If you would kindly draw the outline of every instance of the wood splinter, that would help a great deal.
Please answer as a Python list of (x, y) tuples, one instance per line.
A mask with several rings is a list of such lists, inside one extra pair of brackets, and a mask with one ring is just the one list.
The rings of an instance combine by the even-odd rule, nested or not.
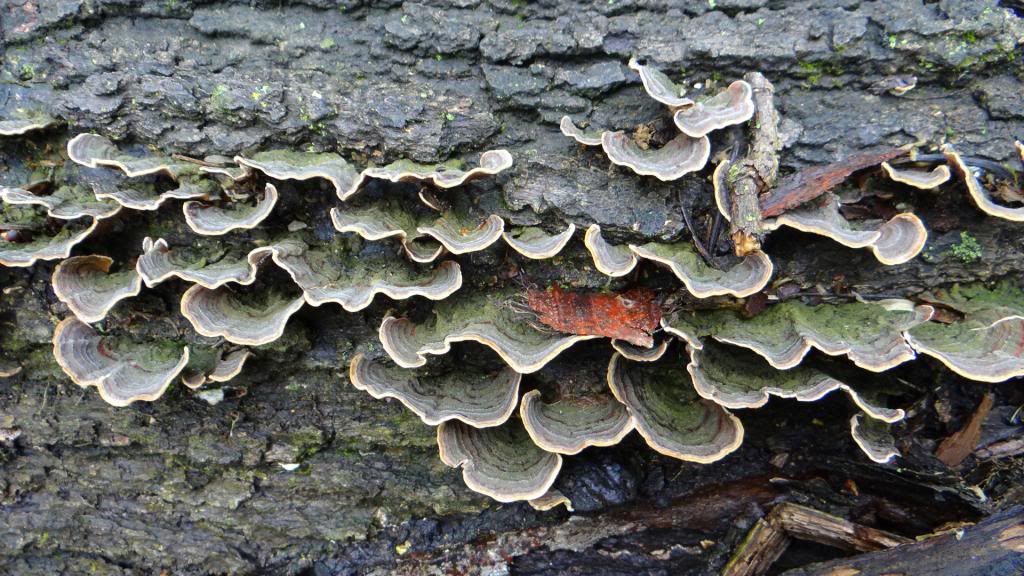
[(846, 550), (865, 552), (878, 551), (913, 542), (908, 538), (862, 525), (807, 507), (787, 502), (775, 506), (770, 513), (756, 523), (722, 572), (723, 576), (757, 576), (767, 573), (772, 565), (785, 551), (793, 539), (806, 540)]

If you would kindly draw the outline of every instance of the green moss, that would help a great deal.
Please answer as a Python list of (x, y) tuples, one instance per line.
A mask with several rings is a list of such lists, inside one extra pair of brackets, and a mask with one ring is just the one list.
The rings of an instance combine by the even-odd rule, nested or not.
[(977, 261), (981, 259), (982, 251), (981, 247), (977, 240), (966, 231), (960, 232), (960, 242), (950, 248), (951, 253), (965, 264), (969, 264)]
[(320, 41), (319, 47), (324, 50), (329, 50), (336, 47), (336, 43), (332, 38), (328, 37)]

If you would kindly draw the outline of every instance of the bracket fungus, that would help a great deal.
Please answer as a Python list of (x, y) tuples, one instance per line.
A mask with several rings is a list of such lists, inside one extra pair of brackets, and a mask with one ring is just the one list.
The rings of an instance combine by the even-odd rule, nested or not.
[(82, 133), (67, 142), (67, 155), (74, 162), (90, 168), (106, 167), (120, 169), (127, 177), (132, 178), (156, 174), (164, 174), (175, 180), (186, 174), (198, 173), (197, 165), (173, 160), (162, 156), (147, 156), (137, 157), (121, 152), (110, 140), (96, 134)]
[(904, 418), (904, 411), (875, 405), (850, 386), (814, 368), (803, 366), (797, 366), (787, 370), (778, 370), (752, 354), (728, 350), (726, 346), (710, 344), (701, 349), (689, 347), (690, 361), (687, 367), (696, 391), (700, 396), (730, 409), (757, 408), (766, 404), (771, 396), (795, 399), (802, 402), (816, 401), (836, 390), (842, 390), (862, 410), (872, 418), (892, 423)]
[(602, 149), (612, 163), (629, 168), (637, 174), (655, 177), (662, 181), (671, 181), (676, 180), (689, 173), (700, 170), (705, 166), (710, 155), (710, 143), (706, 136), (696, 138), (683, 134), (677, 136), (658, 149), (645, 149), (636, 144), (631, 137), (624, 132), (615, 132), (605, 131), (601, 137)]
[(461, 364), (446, 371), (404, 369), (381, 359), (370, 359), (361, 353), (354, 355), (349, 368), (349, 378), (354, 387), (367, 392), (375, 398), (396, 398), (426, 424), (436, 425), (449, 420), (458, 420), (470, 426), (481, 428), (502, 425), (513, 414), (518, 400), (521, 375), (507, 366), (495, 372), (476, 369)]
[(462, 467), (464, 481), (469, 488), (501, 502), (509, 502), (541, 498), (549, 491), (561, 468), (562, 460), (560, 455), (545, 451), (535, 445), (520, 423), (513, 419), (500, 426), (480, 429), (452, 420), (441, 423), (437, 429), (437, 440), (441, 460), (450, 467)]
[(298, 239), (284, 239), (256, 251), (269, 251), (275, 264), (285, 270), (302, 290), (305, 301), (315, 307), (330, 302), (339, 303), (346, 311), (354, 312), (369, 306), (376, 294), (380, 293), (396, 300), (419, 296), (432, 300), (440, 300), (452, 294), (462, 286), (462, 278), (459, 264), (453, 261), (445, 261), (431, 270), (424, 270), (397, 259), (373, 259), (354, 254), (342, 254), (338, 251), (314, 250)]
[(672, 244), (650, 243), (625, 247), (612, 245), (603, 239), (599, 226), (595, 224), (588, 229), (585, 238), (585, 245), (590, 253), (598, 270), (610, 276), (622, 276), (632, 271), (640, 258), (666, 265), (695, 297), (704, 298), (720, 295), (731, 295), (737, 297), (744, 297), (758, 292), (766, 286), (773, 273), (773, 264), (762, 251), (755, 251), (740, 259), (730, 268), (723, 270), (709, 267), (690, 244), (681, 242)]
[(189, 349), (168, 343), (137, 343), (100, 336), (88, 325), (72, 316), (60, 322), (56, 327), (53, 337), (53, 347), (56, 360), (66, 374), (80, 387), (95, 386), (104, 400), (113, 406), (125, 406), (135, 401), (152, 401), (161, 397), (169, 385), (182, 371), (189, 362)]
[(700, 138), (715, 130), (746, 122), (751, 119), (755, 111), (755, 107), (752, 96), (753, 92), (750, 84), (742, 79), (733, 82), (722, 92), (704, 101), (698, 101), (692, 105), (676, 110), (673, 115), (674, 122), (681, 132), (692, 138)]
[(74, 246), (85, 240), (97, 227), (99, 220), (92, 218), (88, 218), (88, 226), (84, 222), (86, 218), (73, 219), (65, 222), (56, 233), (49, 234), (43, 230), (33, 230), (30, 241), (10, 242), (0, 238), (0, 265), (11, 267), (28, 267), (39, 261), (61, 260), (69, 256)]
[(957, 173), (964, 183), (971, 198), (979, 209), (991, 216), (1015, 222), (1024, 222), (1024, 207), (1013, 208), (1001, 205), (992, 200), (988, 192), (969, 166), (950, 144), (944, 144), (941, 149), (949, 164)]
[(452, 343), (466, 341), (478, 342), (496, 351), (510, 367), (523, 374), (537, 371), (563, 351), (577, 342), (598, 337), (591, 335), (564, 335), (547, 333), (534, 328), (522, 318), (517, 318), (508, 303), (512, 295), (500, 292), (496, 293), (460, 295), (440, 302), (434, 307), (433, 316), (425, 322), (418, 324), (408, 319), (389, 316), (384, 319), (379, 330), (380, 340), (385, 350), (398, 365), (409, 369), (425, 365), (427, 355), (442, 355), (448, 353)]
[(83, 186), (78, 185), (60, 186), (53, 194), (39, 195), (25, 189), (0, 187), (0, 200), (6, 203), (14, 205), (36, 205), (45, 207), (49, 216), (56, 219), (69, 220), (84, 217), (91, 217), (97, 220), (101, 220), (116, 215), (122, 208), (120, 204), (95, 197), (94, 193)]
[(521, 397), (520, 414), (524, 426), (536, 445), (549, 452), (570, 455), (576, 454), (591, 446), (609, 446), (619, 443), (633, 428), (633, 421), (625, 407), (606, 390), (596, 393), (559, 396), (554, 402), (545, 402), (539, 390), (532, 390)]
[[(208, 382), (224, 383), (230, 381), (241, 373), (247, 360), (252, 356), (252, 352), (246, 348), (241, 348), (225, 353), (218, 351), (208, 366), (192, 368), (193, 361), (186, 367), (182, 376), (182, 383), (191, 389), (196, 389)], [(189, 359), (194, 360), (194, 357)]]
[(1001, 283), (991, 290), (979, 287), (955, 288), (940, 302), (964, 314), (963, 318), (950, 324), (929, 321), (907, 331), (907, 342), (916, 352), (936, 358), (954, 372), (968, 379), (984, 382), (999, 382), (1024, 375), (1024, 348), (1020, 345), (1024, 340), (1024, 298), (1019, 290), (1008, 283)]
[(201, 183), (181, 182), (178, 188), (162, 192), (158, 191), (154, 185), (136, 182), (120, 184), (114, 184), (106, 182), (93, 184), (93, 191), (96, 199), (105, 200), (112, 200), (125, 208), (143, 211), (156, 211), (168, 200), (174, 199), (181, 200), (191, 200), (212, 197), (215, 193), (213, 182), (203, 181)]
[(936, 188), (945, 183), (950, 179), (951, 175), (950, 168), (946, 165), (939, 165), (931, 170), (925, 170), (906, 168), (895, 168), (887, 162), (882, 162), (881, 167), (891, 180), (917, 188), (926, 190)]
[(699, 396), (690, 384), (690, 380), (676, 354), (668, 362), (664, 359), (656, 362), (631, 362), (614, 352), (607, 371), (607, 381), (615, 397), (626, 406), (634, 422), (635, 428), (652, 448), (661, 453), (684, 461), (708, 463), (722, 459), (741, 445), (743, 438), (743, 427), (739, 419), (723, 407)]
[(223, 235), (236, 230), (242, 230), (254, 228), (270, 215), (278, 200), (278, 193), (276, 187), (267, 182), (262, 197), (253, 205), (237, 201), (228, 202), (220, 205), (210, 205), (195, 201), (185, 202), (182, 207), (186, 222), (193, 231), (200, 235), (213, 236)]
[(685, 97), (686, 89), (674, 83), (667, 75), (653, 67), (642, 64), (634, 57), (628, 61), (628, 67), (638, 73), (646, 93), (653, 99), (671, 108), (685, 108), (693, 106), (696, 102)]
[(864, 454), (877, 463), (887, 463), (900, 454), (895, 445), (895, 441), (890, 432), (886, 422), (869, 417), (865, 418), (863, 414), (857, 413), (850, 419), (851, 435)]
[(111, 273), (110, 269), (114, 262), (110, 257), (97, 255), (71, 257), (61, 262), (54, 270), (51, 281), (53, 290), (58, 299), (66, 304), (76, 317), (84, 323), (93, 323), (104, 319), (112, 307), (121, 300), (138, 295), (142, 288), (142, 277), (132, 268)]
[(454, 188), (476, 179), (499, 174), (513, 165), (513, 157), (507, 150), (500, 149), (486, 151), (481, 154), (478, 166), (468, 170), (463, 170), (458, 167), (462, 162), (454, 162), (433, 165), (421, 164), (407, 160), (402, 160), (380, 167), (371, 167), (363, 170), (363, 176), (394, 182), (410, 182), (427, 181), (439, 188)]
[(540, 260), (554, 257), (568, 244), (576, 230), (575, 225), (571, 223), (564, 231), (556, 234), (550, 234), (537, 227), (528, 227), (509, 230), (505, 230), (502, 235), (506, 243), (518, 253), (528, 258)]
[(197, 284), (188, 289), (181, 298), (180, 309), (182, 314), (199, 334), (211, 337), (221, 337), (236, 344), (257, 346), (275, 341), (283, 334), (288, 319), (306, 303), (303, 297), (291, 298), (277, 292), (236, 293), (223, 286), (211, 289)]
[(560, 121), (560, 130), (564, 135), (572, 138), (580, 144), (587, 146), (600, 146), (602, 143), (602, 135), (605, 131), (600, 129), (592, 130), (584, 130), (576, 126), (569, 116), (563, 116)]
[(147, 287), (153, 287), (172, 277), (176, 277), (188, 282), (212, 289), (228, 283), (244, 285), (252, 284), (255, 280), (259, 263), (270, 255), (268, 251), (258, 248), (253, 250), (247, 255), (239, 255), (226, 252), (205, 251), (195, 246), (181, 247), (170, 247), (165, 239), (153, 239), (146, 237), (143, 242), (143, 254), (137, 259), (136, 268)]
[(393, 201), (362, 207), (332, 208), (331, 216), (335, 229), (341, 232), (353, 232), (368, 240), (378, 240), (390, 237), (398, 238), (407, 254), (416, 262), (430, 262), (440, 256), (443, 248), (454, 254), (461, 254), (483, 250), (501, 238), (504, 228), (504, 221), (496, 215), (477, 218), (461, 207), (447, 210), (439, 218), (435, 215), (421, 216)]
[(793, 300), (774, 305), (756, 316), (745, 319), (730, 311), (715, 311), (677, 314), (662, 322), (666, 330), (683, 337), (689, 344), (699, 347), (699, 338), (709, 335), (721, 342), (753, 350), (778, 370), (787, 370), (798, 366), (812, 347), (832, 356), (845, 355), (857, 366), (875, 372), (885, 371), (915, 358), (914, 350), (905, 341), (905, 332), (925, 322), (931, 317), (933, 310), (931, 306), (915, 306), (907, 300), (890, 300), (877, 302), (856, 302), (810, 306)]
[(612, 348), (626, 359), (637, 362), (653, 362), (659, 360), (667, 351), (670, 344), (670, 339), (665, 339), (651, 347), (647, 348), (629, 343), (621, 340), (613, 339), (611, 343)]
[(58, 122), (55, 118), (44, 112), (36, 110), (22, 109), (15, 109), (13, 114), (10, 117), (0, 120), (0, 136), (6, 137), (23, 135), (27, 133), (48, 128)]
[(339, 155), (334, 153), (305, 153), (286, 150), (272, 150), (256, 153), (250, 157), (238, 156), (234, 158), (236, 163), (259, 171), (269, 177), (280, 180), (307, 180), (320, 178), (329, 181), (334, 187), (338, 198), (343, 201), (357, 193), (363, 181), (363, 177)]
[[(844, 218), (840, 212), (841, 202), (835, 194), (827, 192), (821, 197), (772, 218), (762, 220), (761, 227), (763, 231), (773, 231), (781, 227), (788, 227), (801, 231), (827, 237), (849, 248), (869, 248), (880, 263), (887, 265), (895, 265), (905, 263), (919, 254), (927, 241), (927, 229), (917, 216), (909, 212), (901, 213), (885, 221), (867, 221), (854, 223)], [(730, 212), (720, 177), (715, 177), (715, 200), (719, 211), (726, 220), (730, 220)], [(723, 162), (716, 170), (716, 174), (728, 169), (729, 163)]]

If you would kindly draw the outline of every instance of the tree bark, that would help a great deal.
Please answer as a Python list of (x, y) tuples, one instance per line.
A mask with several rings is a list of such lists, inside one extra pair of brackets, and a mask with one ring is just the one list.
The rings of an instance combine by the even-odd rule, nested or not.
[[(0, 139), (0, 185), (23, 186), (74, 134), (92, 130), (125, 144), (196, 157), (279, 147), (338, 151), (357, 166), (406, 158), (429, 163), (498, 147), (511, 150), (516, 166), (485, 189), (480, 201), (515, 224), (599, 224), (610, 237), (632, 240), (686, 238), (675, 191), (682, 186), (702, 236), (714, 214), (708, 169), (671, 185), (636, 176), (559, 134), (558, 119), (566, 113), (609, 129), (627, 129), (668, 116), (646, 96), (625, 62), (637, 55), (685, 83), (723, 86), (755, 70), (774, 85), (782, 143), (780, 175), (869, 149), (950, 140), (964, 153), (1008, 162), (1024, 129), (1021, 10), (992, 1), (948, 0), (939, 3), (722, 0), (715, 2), (603, 2), (258, 0), (8, 0), (0, 8), (3, 56), (0, 90), (4, 110), (40, 104), (65, 123), (36, 136)], [(556, 486), (572, 499), (578, 513), (533, 511), (524, 504), (500, 505), (472, 492), (437, 457), (433, 430), (395, 402), (377, 401), (348, 384), (346, 368), (355, 348), (375, 339), (384, 314), (418, 305), (379, 300), (361, 313), (307, 307), (292, 319), (284, 339), (262, 349), (214, 407), (177, 384), (160, 401), (116, 409), (67, 380), (51, 357), (52, 326), (68, 313), (49, 287), (52, 262), (26, 269), (0, 268), (0, 356), (23, 369), (0, 383), (0, 574), (261, 574), (475, 573), (706, 574), (719, 572), (749, 529), (777, 502), (790, 501), (910, 539), (950, 522), (992, 521), (1004, 535), (1024, 478), (1021, 451), (1005, 449), (1020, 434), (1005, 423), (1024, 398), (1019, 383), (998, 384), (980, 446), (1003, 446), (949, 469), (932, 455), (938, 442), (964, 426), (987, 387), (962, 380), (925, 358), (877, 378), (912, 415), (895, 433), (904, 458), (891, 465), (870, 464), (848, 438), (849, 407), (840, 397), (809, 404), (775, 400), (762, 409), (741, 412), (748, 438), (740, 450), (714, 465), (687, 464), (657, 455), (634, 434), (615, 448), (589, 450), (568, 460)], [(1024, 266), (1019, 225), (983, 217), (956, 186), (896, 198), (922, 216), (932, 234), (924, 255), (907, 264), (884, 268), (869, 254), (796, 233), (775, 233), (765, 242), (777, 275), (809, 289), (905, 298), (953, 282), (988, 281), (1015, 274)], [(582, 288), (625, 287), (595, 272), (578, 237), (557, 264), (520, 262), (521, 275), (537, 284), (567, 279)], [(159, 236), (165, 212), (114, 219), (82, 247), (128, 260), (146, 236)], [(332, 192), (284, 186), (279, 218), (323, 225)], [(511, 256), (494, 250), (461, 258), (467, 290), (487, 289)], [(183, 284), (170, 284), (140, 297), (158, 318), (174, 316)], [(782, 569), (835, 558), (839, 553), (793, 547), (778, 562)], [(869, 89), (896, 73), (917, 75), (917, 87), (901, 98)], [(644, 267), (645, 279), (667, 291), (680, 288), (664, 271)], [(605, 349), (581, 344), (566, 361), (598, 362)], [(952, 249), (965, 235), (977, 240), (981, 257), (967, 260)], [(923, 543), (914, 550), (940, 559), (951, 547)], [(859, 566), (857, 557), (833, 565)]]

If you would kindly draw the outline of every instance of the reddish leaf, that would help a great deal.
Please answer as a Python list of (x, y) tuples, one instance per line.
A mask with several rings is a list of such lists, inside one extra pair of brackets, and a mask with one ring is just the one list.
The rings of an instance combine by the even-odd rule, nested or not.
[(620, 294), (564, 292), (557, 285), (545, 290), (528, 290), (527, 295), (529, 307), (539, 315), (539, 320), (544, 324), (564, 333), (584, 335), (595, 335), (624, 340), (639, 346), (649, 347), (653, 346), (652, 332), (658, 327), (661, 317), (661, 310), (654, 300), (655, 294), (651, 289), (639, 288)]
[(847, 179), (852, 173), (904, 155), (908, 151), (899, 148), (875, 152), (867, 152), (856, 154), (832, 164), (805, 169), (782, 180), (760, 203), (762, 218), (774, 217), (816, 198), (829, 191)]

